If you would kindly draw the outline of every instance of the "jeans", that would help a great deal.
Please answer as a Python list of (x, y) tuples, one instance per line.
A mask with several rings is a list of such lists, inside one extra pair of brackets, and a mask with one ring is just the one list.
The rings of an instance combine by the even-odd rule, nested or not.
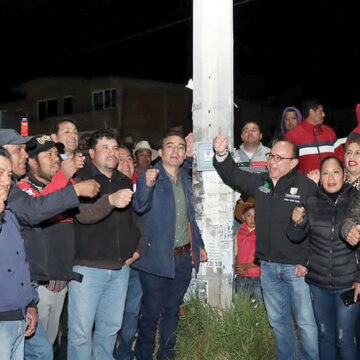
[(139, 316), (142, 297), (142, 289), (139, 277), (139, 271), (130, 267), (129, 281), (127, 294), (124, 311), (122, 328), (121, 329), (117, 336), (118, 344), (114, 351), (114, 358), (117, 360), (132, 360), (134, 357), (134, 353), (132, 350), (132, 346), (138, 326)]
[[(270, 324), (274, 331), (276, 342), (277, 360), (293, 360), (297, 359), (306, 360), (315, 360), (319, 359), (318, 346), (318, 339), (317, 328), (312, 305), (309, 287), (305, 282), (303, 277), (297, 277), (295, 274), (296, 265), (261, 261), (261, 283), (263, 294), (264, 302)], [(297, 349), (296, 338), (292, 320), (292, 314), (296, 324), (298, 338), (299, 342), (298, 346), (300, 353), (297, 357)]]
[(169, 359), (173, 359), (175, 355), (174, 349), (176, 342), (175, 332), (177, 327), (179, 314), (179, 307), (190, 282), (192, 269), (191, 264), (191, 252), (181, 255), (175, 256), (175, 278), (173, 279), (157, 276), (140, 271), (140, 279), (143, 290), (143, 301), (139, 325), (139, 332), (135, 350), (136, 358), (140, 360), (152, 360), (155, 344), (155, 338), (158, 321), (159, 321), (159, 348), (157, 354), (157, 360)]
[(237, 276), (236, 279), (236, 293), (239, 294), (247, 294), (254, 297), (259, 301), (263, 301), (261, 289), (260, 277), (247, 277)]
[(25, 338), (24, 336), (26, 328), (26, 320), (19, 320), (17, 321), (0, 321), (0, 360), (24, 360), (24, 342)]
[[(69, 281), (68, 325), (68, 360), (113, 360), (113, 351), (117, 333), (121, 328), (127, 290), (129, 274), (129, 266), (123, 266), (121, 270), (110, 270), (80, 266), (74, 266), (73, 271), (82, 274), (83, 278), (82, 282), (73, 281)], [(95, 322), (95, 332), (92, 331)]]
[(357, 356), (358, 352), (355, 338), (356, 336), (356, 323), (359, 311), (359, 303), (354, 304), (346, 307), (340, 297), (340, 294), (349, 288), (339, 289), (326, 289), (314, 285), (310, 285), (310, 289), (312, 298), (315, 316), (318, 326), (319, 346), (320, 360), (337, 360), (337, 350), (338, 348), (341, 360), (357, 360)]
[[(37, 327), (35, 333), (30, 337), (25, 339), (25, 360), (53, 360), (53, 350), (52, 346), (44, 329), (38, 315)], [(32, 282), (33, 289), (34, 293), (34, 299), (37, 301), (39, 297), (37, 289), (38, 289), (38, 285), (36, 282)]]

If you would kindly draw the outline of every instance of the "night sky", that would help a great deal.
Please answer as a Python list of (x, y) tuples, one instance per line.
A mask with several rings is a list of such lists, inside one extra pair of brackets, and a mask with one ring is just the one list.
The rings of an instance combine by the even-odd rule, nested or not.
[[(0, 3), (1, 69), (0, 102), (13, 98), (11, 88), (25, 81), (42, 76), (66, 76), (87, 77), (112, 75), (184, 83), (192, 76), (192, 0), (142, 1), (92, 0), (3, 0)], [(277, 107), (290, 104), (298, 105), (307, 97), (318, 97), (330, 110), (347, 109), (353, 112), (355, 104), (360, 101), (359, 85), (360, 81), (358, 51), (360, 2), (353, 0), (339, 1), (307, 0), (254, 0), (243, 3), (239, 0), (234, 0), (234, 79), (235, 97), (251, 100), (265, 100)]]

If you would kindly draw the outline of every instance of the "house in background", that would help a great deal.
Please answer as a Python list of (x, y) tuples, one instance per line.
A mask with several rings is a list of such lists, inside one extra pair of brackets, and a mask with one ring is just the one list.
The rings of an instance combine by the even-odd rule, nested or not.
[(81, 133), (100, 129), (114, 129), (121, 138), (127, 134), (132, 134), (136, 141), (147, 139), (155, 146), (159, 143), (162, 134), (169, 128), (182, 126), (185, 133), (190, 131), (192, 124), (191, 113), (192, 93), (182, 85), (170, 83), (131, 79), (119, 77), (105, 77), (88, 79), (82, 78), (41, 78), (29, 81), (19, 86), (15, 91), (23, 94), (24, 98), (15, 102), (0, 103), (1, 119), (0, 127), (12, 127), (19, 130), (22, 115), (29, 119), (29, 134), (49, 133), (54, 122), (59, 119), (68, 118), (75, 120)]

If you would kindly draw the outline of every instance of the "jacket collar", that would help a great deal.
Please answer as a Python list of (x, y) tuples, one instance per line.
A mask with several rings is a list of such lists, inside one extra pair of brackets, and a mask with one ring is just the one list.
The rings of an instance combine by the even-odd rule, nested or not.
[(300, 125), (308, 132), (313, 132), (315, 127), (316, 129), (316, 131), (321, 132), (323, 131), (323, 124), (313, 126), (315, 125), (311, 124), (304, 119), (303, 118)]
[[(292, 183), (298, 172), (297, 168), (294, 168), (287, 174), (281, 177), (276, 183), (276, 185), (277, 189), (281, 189), (286, 188)], [(273, 181), (267, 172), (261, 175), (263, 180), (268, 182), (272, 188), (274, 188), (274, 184)]]
[[(351, 185), (353, 184), (348, 183), (344, 183), (339, 193), (339, 197), (344, 194), (353, 191), (353, 188), (355, 191), (355, 188)], [(319, 196), (323, 198), (328, 199), (330, 200), (329, 196), (326, 194), (321, 184), (319, 187), (319, 191), (317, 192)]]
[[(88, 161), (90, 162), (85, 163), (84, 167), (84, 171), (90, 174), (91, 177), (97, 176), (101, 176), (107, 179), (110, 179), (102, 173), (94, 164), (92, 160)], [(117, 178), (122, 179), (127, 178), (127, 176), (119, 171), (115, 170), (112, 173), (111, 179)]]
[[(261, 149), (263, 146), (264, 145), (260, 142), (258, 147), (256, 151), (255, 150), (254, 154), (261, 150)], [(244, 147), (244, 143), (243, 142), (240, 146), (240, 149), (244, 151), (244, 152), (246, 151)]]

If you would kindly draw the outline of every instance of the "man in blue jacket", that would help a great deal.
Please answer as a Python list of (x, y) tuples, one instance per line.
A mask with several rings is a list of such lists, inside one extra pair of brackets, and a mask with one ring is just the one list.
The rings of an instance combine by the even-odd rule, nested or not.
[(157, 359), (174, 359), (174, 347), (176, 342), (175, 331), (177, 327), (179, 307), (191, 279), (192, 265), (192, 255), (195, 263), (195, 271), (199, 270), (199, 262), (208, 260), (199, 229), (196, 223), (193, 203), (191, 178), (185, 169), (190, 167), (182, 165), (186, 157), (186, 142), (182, 134), (178, 132), (169, 132), (163, 139), (162, 148), (158, 151), (161, 159), (154, 167), (140, 174), (137, 180), (137, 190), (135, 194), (133, 205), (135, 209), (142, 217), (146, 247), (145, 255), (132, 266), (140, 270), (140, 279), (143, 290), (143, 303), (140, 318), (138, 338), (135, 351), (137, 359), (145, 360), (152, 359), (155, 345), (155, 337), (157, 324), (160, 318), (160, 342), (157, 354)]
[(35, 305), (32, 289), (30, 283), (30, 275), (22, 238), (20, 232), (20, 227), (14, 215), (7, 207), (7, 200), (12, 181), (12, 171), (10, 155), (4, 148), (0, 147), (0, 295), (0, 359), (23, 359), (24, 355), (24, 338), (33, 334), (36, 327), (37, 317)]

